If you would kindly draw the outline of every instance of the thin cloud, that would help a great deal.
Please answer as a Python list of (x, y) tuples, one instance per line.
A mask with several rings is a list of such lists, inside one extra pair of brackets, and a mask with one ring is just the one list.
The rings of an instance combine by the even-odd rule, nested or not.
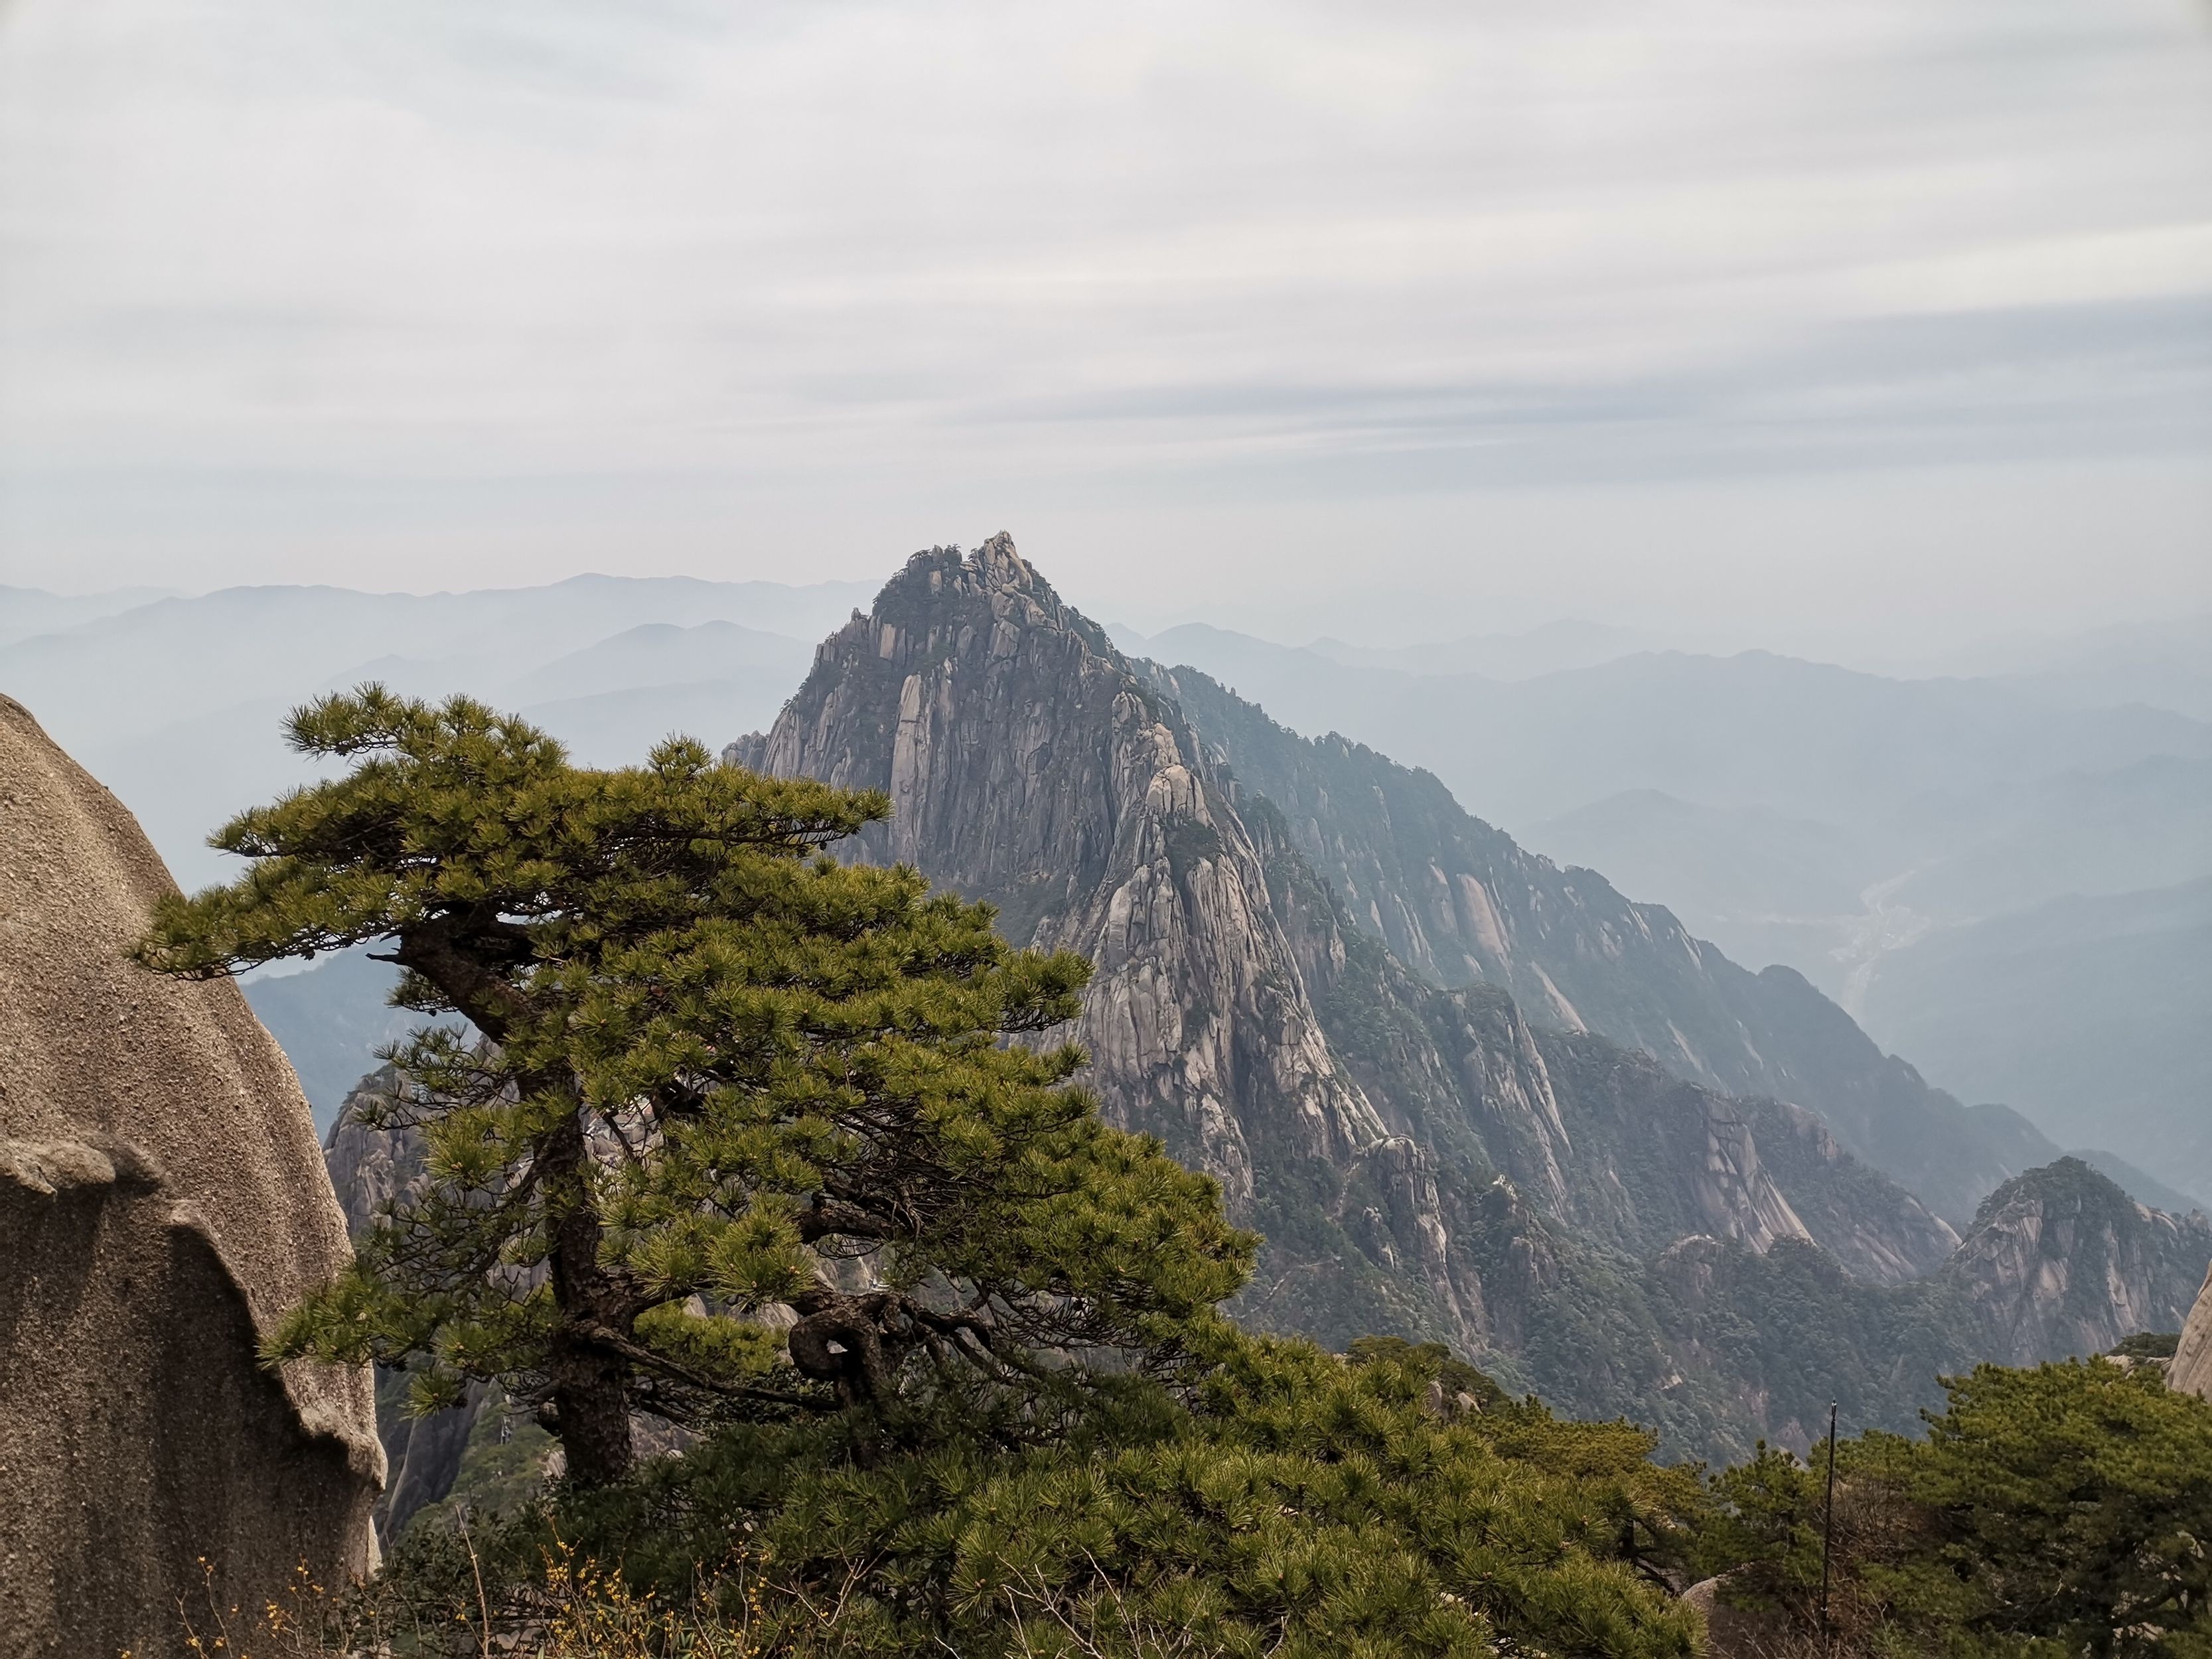
[[(2053, 456), (2152, 460), (2176, 472), (2155, 523), (2116, 493), (2111, 525), (2170, 550), (2172, 501), (2201, 500), (2212, 433), (2212, 56), (2200, 18), (2174, 0), (1875, 0), (1863, 6), (1680, 4), (1127, 7), (488, 4), (23, 0), (0, 18), (0, 548), (11, 580), (228, 580), (233, 561), (391, 559), (512, 579), (520, 548), (561, 567), (620, 527), (620, 507), (593, 507), (592, 536), (547, 539), (547, 504), (592, 477), (611, 501), (629, 487), (641, 556), (739, 574), (753, 526), (817, 524), (842, 556), (873, 568), (888, 526), (1023, 507), (1058, 523), (1106, 491), (1118, 520), (1172, 542), (1193, 490), (1255, 505), (1320, 489), (1393, 515), (1410, 494), (1742, 477), (1938, 465), (2032, 471)], [(365, 498), (380, 505), (308, 543), (317, 512)], [(1192, 569), (1189, 536), (1159, 566)]]

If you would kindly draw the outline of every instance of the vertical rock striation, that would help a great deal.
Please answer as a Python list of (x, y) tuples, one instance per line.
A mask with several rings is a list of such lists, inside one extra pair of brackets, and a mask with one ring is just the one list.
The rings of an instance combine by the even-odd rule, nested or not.
[(2181, 1218), (2148, 1208), (2081, 1160), (2069, 1158), (2014, 1179), (1984, 1201), (1974, 1226), (1942, 1273), (1968, 1299), (1989, 1359), (2023, 1365), (2057, 1355), (2101, 1353), (2134, 1333), (2176, 1329), (2188, 1316), (2212, 1255), (2212, 1224), (2201, 1213)]
[(1980, 1200), (2011, 1176), (2056, 1157), (2059, 1151), (2012, 1114), (1969, 1108), (1927, 1085), (1906, 1061), (1883, 1054), (1848, 1015), (1793, 970), (1775, 966), (1753, 974), (1690, 933), (1665, 906), (1630, 902), (1595, 871), (1559, 867), (1468, 812), (1437, 779), (1336, 735), (1310, 739), (1282, 726), (1198, 670), (1141, 664), (1136, 669), (1159, 694), (1176, 702), (1215, 760), (1281, 811), (1287, 838), (1338, 894), (1348, 923), (1384, 943), (1397, 959), (1435, 984), (1501, 986), (1541, 1025), (1592, 1033), (1651, 1054), (1672, 1072), (1723, 1093), (1784, 1099), (1816, 1111), (1853, 1153), (1904, 1183), (1956, 1227), (1968, 1224)]
[[(378, 1538), (388, 1545), (420, 1510), (444, 1499), (453, 1489), (469, 1443), (485, 1409), (489, 1392), (482, 1383), (470, 1382), (464, 1403), (418, 1417), (407, 1411), (407, 1378), (389, 1370), (380, 1376), (378, 1427), (389, 1471), (385, 1490), (373, 1513)], [(414, 1196), (427, 1181), (427, 1144), (418, 1131), (369, 1127), (357, 1115), (363, 1103), (387, 1097), (399, 1085), (397, 1069), (388, 1065), (361, 1079), (341, 1105), (325, 1146), (324, 1157), (351, 1237), (358, 1241), (395, 1200)]]
[(2183, 1325), (2175, 1354), (2167, 1370), (2168, 1385), (2212, 1401), (2212, 1268), (2208, 1268), (2206, 1278)]
[(1158, 1134), (1175, 1152), (1218, 1178), (1235, 1214), (1253, 1214), (1256, 1139), (1285, 1155), (1346, 1163), (1387, 1138), (1376, 1109), (1334, 1064), (1276, 918), (1251, 841), (1174, 705), (1147, 692), (1097, 628), (1067, 608), (1001, 535), (965, 557), (955, 548), (916, 554), (875, 603), (821, 646), (810, 676), (769, 733), (731, 745), (730, 755), (757, 770), (888, 792), (893, 816), (863, 842), (864, 855), (913, 863), (938, 881), (1000, 906), (1003, 932), (1024, 944), (1082, 951), (1097, 967), (1072, 1036), (1091, 1053), (1089, 1080), (1123, 1125)]
[(385, 1474), (367, 1371), (301, 1364), (264, 1370), (258, 1349), (279, 1317), (348, 1258), (345, 1224), (319, 1153), (307, 1106), (285, 1060), (230, 982), (182, 983), (143, 972), (126, 958), (169, 877), (129, 813), (51, 742), (24, 708), (0, 696), (0, 1249), (9, 1267), (0, 1280), (0, 1623), (10, 1655), (184, 1654), (189, 1619), (210, 1642), (217, 1611), (240, 1633), (269, 1601), (285, 1602), (297, 1570), (331, 1587), (374, 1565), (369, 1514)]

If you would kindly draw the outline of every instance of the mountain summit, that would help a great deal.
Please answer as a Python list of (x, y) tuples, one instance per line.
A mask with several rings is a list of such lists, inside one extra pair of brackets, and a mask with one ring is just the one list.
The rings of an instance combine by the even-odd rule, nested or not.
[(916, 555), (876, 600), (821, 646), (811, 672), (767, 737), (734, 744), (729, 753), (758, 770), (886, 791), (894, 803), (890, 821), (862, 840), (866, 855), (914, 863), (942, 884), (1000, 906), (1002, 932), (1018, 942), (1083, 951), (1097, 967), (1078, 1035), (1092, 1055), (1092, 1082), (1124, 1122), (1151, 1132), (1221, 1180), (1231, 1206), (1249, 1206), (1254, 1196), (1253, 1139), (1265, 1138), (1331, 1164), (1356, 1164), (1386, 1138), (1378, 1112), (1334, 1064), (1274, 914), (1252, 842), (1175, 706), (1146, 690), (1100, 630), (1063, 604), (1002, 534), (965, 557), (950, 547)]

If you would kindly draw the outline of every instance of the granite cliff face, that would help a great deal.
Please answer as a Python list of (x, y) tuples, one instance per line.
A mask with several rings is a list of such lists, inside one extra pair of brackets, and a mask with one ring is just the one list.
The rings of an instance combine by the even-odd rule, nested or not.
[(1064, 606), (1001, 536), (965, 558), (955, 549), (916, 555), (875, 604), (821, 645), (811, 675), (768, 735), (732, 744), (731, 755), (757, 770), (888, 792), (893, 816), (863, 842), (863, 856), (912, 862), (942, 884), (998, 904), (1006, 936), (1044, 949), (1073, 948), (1092, 958), (1097, 971), (1073, 1036), (1091, 1054), (1091, 1080), (1125, 1124), (1158, 1134), (1178, 1155), (1217, 1176), (1234, 1211), (1250, 1213), (1257, 1161), (1274, 1152), (1346, 1164), (1388, 1138), (1376, 1109), (1334, 1063), (1276, 917), (1251, 841), (1175, 706), (1146, 690), (1097, 628)]
[(384, 1474), (367, 1370), (294, 1363), (272, 1375), (257, 1351), (278, 1319), (347, 1259), (345, 1224), (318, 1154), (307, 1106), (285, 1060), (230, 982), (187, 983), (153, 976), (126, 959), (157, 896), (172, 889), (166, 871), (128, 812), (47, 738), (25, 709), (0, 696), (0, 1460), (8, 1487), (0, 1513), (0, 1627), (9, 1655), (183, 1654), (187, 1610), (281, 1602), (299, 1566), (329, 1587), (367, 1572), (376, 1559), (368, 1516)]
[(1500, 985), (1543, 1025), (1593, 1033), (1654, 1055), (1671, 1071), (1723, 1093), (1784, 1099), (1814, 1109), (1855, 1155), (1900, 1182), (1956, 1227), (1969, 1224), (1980, 1200), (2012, 1176), (2057, 1157), (2059, 1151), (2012, 1113), (1971, 1109), (1928, 1085), (1905, 1061), (1883, 1054), (1849, 1017), (1791, 969), (1749, 972), (1689, 933), (1664, 906), (1629, 902), (1595, 871), (1560, 868), (1466, 811), (1437, 778), (1334, 735), (1310, 739), (1287, 730), (1198, 670), (1138, 665), (1146, 683), (1179, 706), (1212, 760), (1281, 811), (1289, 839), (1339, 896), (1349, 923), (1384, 943), (1397, 959), (1437, 985)]
[(362, 1103), (388, 1097), (399, 1082), (396, 1068), (387, 1065), (360, 1079), (342, 1104), (324, 1147), (324, 1159), (342, 1209), (349, 1238), (359, 1239), (396, 1199), (418, 1190), (427, 1176), (427, 1148), (419, 1135), (368, 1127), (358, 1120)]
[(1731, 1097), (1674, 1075), (1650, 1057), (1583, 1031), (1550, 1029), (1528, 1018), (1508, 991), (1487, 982), (1442, 989), (1407, 970), (1389, 951), (1353, 926), (1343, 905), (1290, 841), (1286, 820), (1268, 799), (1237, 791), (1263, 854), (1271, 891), (1336, 1055), (1382, 1110), (1393, 1131), (1502, 1173), (1545, 1214), (1583, 1237), (1642, 1256), (1691, 1233), (1713, 1233), (1762, 1251), (1781, 1238), (1818, 1243), (1870, 1283), (1900, 1282), (1932, 1270), (1959, 1243), (1955, 1232), (1901, 1189), (1854, 1161), (1810, 1111), (1769, 1099)]
[(2212, 1401), (2212, 1268), (2208, 1268), (2206, 1278), (2183, 1325), (2175, 1352), (2167, 1371), (2168, 1385)]
[(2027, 1364), (2053, 1355), (2100, 1353), (2134, 1333), (2175, 1330), (2188, 1319), (2212, 1255), (2212, 1224), (2201, 1213), (2181, 1218), (2145, 1207), (2079, 1159), (2065, 1158), (2014, 1179), (1984, 1201), (1976, 1224), (1942, 1274), (1966, 1298), (1990, 1359)]
[[(1957, 1244), (1956, 1234), (1907, 1194), (1855, 1161), (1812, 1112), (1767, 1098), (1738, 1098), (1607, 1041), (1572, 1013), (1572, 989), (1537, 963), (1534, 999), (1473, 970), (1444, 985), (1403, 966), (1382, 926), (1358, 927), (1282, 812), (1186, 715), (1170, 684), (1138, 672), (1000, 537), (968, 555), (942, 548), (920, 554), (818, 652), (812, 672), (770, 731), (730, 744), (727, 758), (766, 771), (885, 790), (894, 809), (856, 855), (911, 861), (937, 881), (999, 904), (1009, 938), (1089, 954), (1099, 968), (1072, 1036), (1093, 1056), (1087, 1079), (1117, 1121), (1150, 1132), (1221, 1180), (1233, 1211), (1270, 1240), (1242, 1316), (1335, 1340), (1376, 1328), (1439, 1335), (1577, 1410), (1634, 1410), (1701, 1445), (1721, 1419), (1743, 1419), (1724, 1359), (1685, 1383), (1665, 1297), (1640, 1265), (1687, 1234), (1731, 1242), (1756, 1256), (1784, 1243), (1829, 1253), (1867, 1281), (1891, 1284), (1930, 1270)], [(1495, 927), (1568, 901), (1463, 874), (1464, 915)], [(1437, 934), (1401, 928), (1434, 966)]]
[(1769, 1439), (1802, 1451), (1820, 1429), (1819, 1407), (1835, 1399), (1848, 1425), (1912, 1429), (1917, 1410), (1942, 1404), (1937, 1378), (1984, 1362), (2020, 1365), (2106, 1352), (2130, 1334), (2174, 1329), (2212, 1256), (2212, 1222), (2144, 1209), (2110, 1180), (2077, 1160), (2065, 1159), (2015, 1179), (1991, 1197), (1957, 1250), (1934, 1274), (1908, 1284), (1881, 1287), (1850, 1282), (1831, 1256), (1785, 1242), (1762, 1255), (1713, 1237), (1684, 1238), (1658, 1258), (1647, 1279), (1686, 1375), (1727, 1376), (1742, 1408)]

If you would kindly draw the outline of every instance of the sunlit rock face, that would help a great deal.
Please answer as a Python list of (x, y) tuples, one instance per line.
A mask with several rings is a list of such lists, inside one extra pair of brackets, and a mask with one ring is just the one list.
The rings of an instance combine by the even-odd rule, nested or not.
[(271, 1601), (287, 1606), (303, 1581), (332, 1590), (374, 1566), (370, 1512), (385, 1474), (367, 1370), (298, 1364), (264, 1370), (257, 1350), (283, 1314), (349, 1258), (345, 1224), (320, 1158), (307, 1105), (285, 1060), (231, 982), (185, 983), (148, 974), (126, 958), (169, 876), (127, 811), (48, 739), (25, 708), (0, 696), (0, 1628), (9, 1655), (182, 1655), (228, 1624), (234, 1651)]
[(769, 733), (731, 745), (732, 757), (763, 771), (888, 792), (893, 816), (863, 843), (867, 856), (913, 862), (938, 881), (1000, 906), (1002, 931), (1018, 942), (1081, 951), (1097, 966), (1073, 1036), (1091, 1054), (1091, 1079), (1123, 1123), (1152, 1132), (1221, 1180), (1233, 1209), (1248, 1212), (1254, 1195), (1254, 1135), (1277, 1136), (1297, 1155), (1344, 1162), (1386, 1137), (1374, 1106), (1334, 1066), (1275, 915), (1249, 836), (1172, 703), (1148, 695), (1097, 629), (1063, 605), (1002, 535), (964, 557), (954, 549), (915, 555), (875, 603), (821, 646), (812, 673)]
[(2201, 1214), (2180, 1218), (2144, 1207), (2081, 1161), (2068, 1158), (2017, 1178), (1991, 1195), (1945, 1273), (1967, 1293), (1992, 1360), (2027, 1364), (2056, 1356), (2100, 1353), (2136, 1332), (2173, 1330), (2189, 1317), (2212, 1251), (2212, 1227)]
[(2212, 1401), (2212, 1269), (2209, 1273), (2183, 1328), (2177, 1350), (2167, 1373), (2169, 1385)]

